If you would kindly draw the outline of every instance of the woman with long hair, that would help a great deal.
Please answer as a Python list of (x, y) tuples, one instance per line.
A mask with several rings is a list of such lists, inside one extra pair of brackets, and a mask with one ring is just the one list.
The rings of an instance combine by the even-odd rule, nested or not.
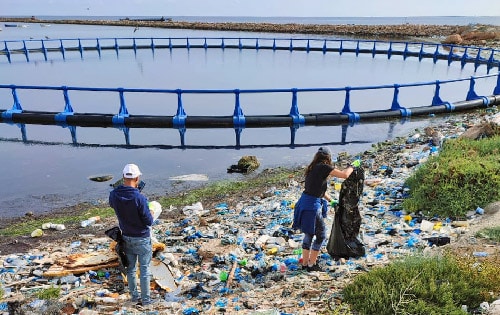
[(302, 244), (302, 269), (309, 271), (323, 271), (317, 263), (318, 256), (321, 248), (326, 238), (326, 227), (323, 219), (327, 217), (328, 205), (332, 200), (331, 196), (327, 192), (329, 177), (348, 178), (353, 171), (353, 167), (349, 167), (344, 170), (339, 170), (333, 165), (331, 152), (328, 147), (320, 147), (311, 162), (305, 170), (305, 185), (303, 193), (295, 205), (294, 216), (293, 229), (300, 229), (304, 236)]

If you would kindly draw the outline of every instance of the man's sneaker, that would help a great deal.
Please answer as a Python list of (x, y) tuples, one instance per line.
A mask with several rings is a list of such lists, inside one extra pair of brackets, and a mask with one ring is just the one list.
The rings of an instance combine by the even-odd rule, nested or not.
[(309, 267), (308, 265), (307, 270), (309, 272), (323, 272), (323, 270), (317, 263), (315, 264), (314, 265)]
[(160, 301), (158, 300), (160, 299), (150, 299), (149, 301), (145, 302), (140, 301), (137, 305), (140, 306), (147, 306), (155, 304)]

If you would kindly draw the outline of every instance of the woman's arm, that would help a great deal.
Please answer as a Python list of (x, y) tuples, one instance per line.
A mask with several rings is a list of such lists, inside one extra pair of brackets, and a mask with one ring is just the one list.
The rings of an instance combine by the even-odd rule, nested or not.
[(331, 171), (329, 175), (332, 176), (345, 179), (348, 178), (353, 171), (353, 167), (349, 167), (343, 170), (342, 171), (336, 168), (335, 168)]

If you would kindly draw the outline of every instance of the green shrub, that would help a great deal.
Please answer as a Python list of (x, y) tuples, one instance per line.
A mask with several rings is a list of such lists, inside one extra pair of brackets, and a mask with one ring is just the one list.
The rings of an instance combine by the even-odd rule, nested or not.
[(469, 273), (483, 285), (484, 290), (480, 292), (485, 301), (491, 298), (491, 293), (496, 294), (500, 291), (500, 255), (493, 253), (485, 257), (476, 257), (471, 254), (464, 254), (460, 249), (456, 249), (453, 258), (460, 269), (468, 273)]
[(351, 305), (353, 309), (361, 314), (376, 314), (380, 315), (399, 314), (467, 314), (461, 309), (461, 305), (467, 305), (471, 308), (475, 308), (487, 298), (487, 292), (492, 289), (492, 284), (466, 265), (460, 266), (453, 257), (431, 257), (412, 256), (383, 267), (374, 269), (367, 273), (359, 275), (343, 289), (344, 300)]
[(469, 211), (475, 209), (479, 206), (483, 207), (487, 204), (500, 199), (500, 135), (491, 138), (478, 140), (458, 139), (447, 141), (439, 154), (431, 157), (408, 178), (405, 184), (410, 188), (410, 197), (403, 201), (403, 207), (410, 212), (421, 212), (427, 215), (437, 215), (442, 217), (453, 216), (463, 216)]
[(476, 236), (479, 237), (485, 238), (496, 242), (500, 242), (500, 226), (496, 226), (498, 227), (486, 228), (481, 230), (476, 233)]

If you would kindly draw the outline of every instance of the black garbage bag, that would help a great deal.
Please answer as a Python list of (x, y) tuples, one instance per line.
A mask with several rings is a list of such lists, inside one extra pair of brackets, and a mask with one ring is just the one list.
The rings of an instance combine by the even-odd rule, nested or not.
[(119, 259), (119, 268), (122, 273), (126, 273), (127, 272), (128, 260), (126, 255), (124, 251), (124, 243), (123, 241), (121, 229), (117, 226), (114, 227), (105, 231), (105, 234), (112, 239), (117, 242), (115, 249)]
[(332, 225), (331, 232), (327, 245), (327, 250), (332, 259), (337, 260), (341, 258), (357, 258), (365, 255), (365, 250), (364, 245), (360, 242), (358, 238), (361, 222), (361, 217), (358, 206), (359, 200), (363, 192), (364, 180), (364, 169), (358, 166), (342, 184), (339, 198), (339, 202), (336, 208), (334, 220)]
[(444, 237), (446, 236), (440, 237), (442, 236), (436, 236), (438, 237), (433, 237), (425, 238), (422, 240), (427, 240), (430, 246), (436, 245), (437, 246), (442, 246), (450, 243), (451, 240), (450, 237)]

